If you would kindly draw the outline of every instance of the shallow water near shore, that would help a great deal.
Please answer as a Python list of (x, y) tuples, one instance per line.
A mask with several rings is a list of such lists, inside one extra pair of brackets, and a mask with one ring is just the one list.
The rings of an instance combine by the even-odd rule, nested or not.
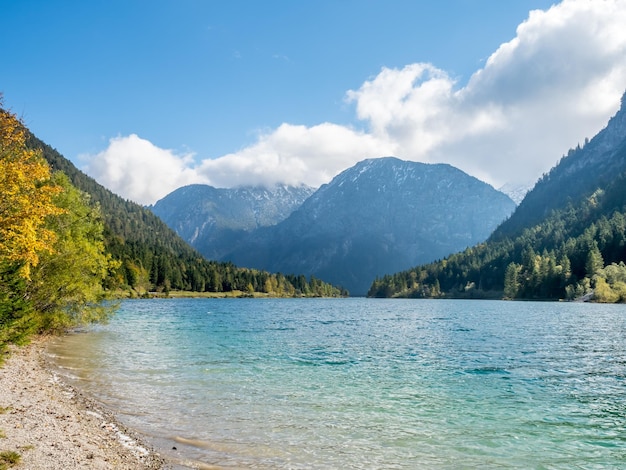
[(376, 468), (399, 469), (430, 468), (616, 468), (626, 466), (626, 307), (617, 305), (480, 301), (379, 300), (380, 299), (162, 299), (125, 301), (111, 323), (53, 341), (48, 351), (62, 376), (118, 414), (120, 421), (140, 432), (175, 461), (192, 461), (219, 468)]

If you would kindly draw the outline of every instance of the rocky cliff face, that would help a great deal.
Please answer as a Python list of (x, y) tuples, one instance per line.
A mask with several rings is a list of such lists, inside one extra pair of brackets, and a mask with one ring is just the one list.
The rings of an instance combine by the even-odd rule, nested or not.
[(156, 203), (151, 210), (188, 242), (209, 259), (220, 259), (232, 249), (233, 244), (251, 231), (261, 227), (273, 225), (285, 219), (313, 193), (315, 189), (305, 186), (296, 187), (278, 186), (272, 188), (254, 187), (245, 187), (228, 189), (216, 188), (206, 185), (190, 185), (178, 189)]
[(245, 266), (287, 273), (305, 273), (345, 287), (354, 295), (364, 295), (375, 277), (440, 258), (486, 239), (497, 225), (513, 211), (515, 203), (503, 193), (449, 165), (432, 165), (402, 161), (395, 157), (364, 160), (342, 173), (317, 191), (286, 219), (275, 226), (256, 230), (223, 259)]

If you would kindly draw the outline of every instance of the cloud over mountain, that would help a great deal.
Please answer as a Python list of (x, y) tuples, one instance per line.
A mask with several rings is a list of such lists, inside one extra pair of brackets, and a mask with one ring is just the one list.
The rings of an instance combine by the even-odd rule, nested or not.
[(160, 149), (134, 135), (112, 139), (107, 149), (89, 158), (88, 172), (116, 192), (139, 202), (150, 203), (182, 184), (201, 182), (220, 187), (228, 187), (246, 184), (301, 183), (317, 186), (364, 158), (395, 155), (406, 160), (449, 163), (494, 185), (533, 181), (553, 166), (569, 148), (595, 134), (618, 108), (626, 85), (626, 3), (622, 0), (566, 0), (546, 11), (532, 11), (526, 21), (519, 25), (514, 39), (501, 45), (469, 79), (454, 77), (434, 64), (416, 63), (399, 68), (383, 68), (378, 75), (364, 82), (358, 89), (346, 91), (346, 101), (355, 107), (355, 121), (352, 127), (325, 122), (311, 127), (285, 123), (273, 130), (260, 134), (254, 144), (216, 159), (194, 160), (191, 156)]
[(181, 186), (193, 183), (200, 183), (204, 182), (196, 170), (192, 168), (193, 160), (193, 154), (177, 154), (171, 150), (161, 149), (150, 142), (132, 134), (125, 137), (118, 137), (110, 139), (108, 147), (103, 151), (93, 156), (83, 156), (79, 158), (90, 161), (84, 170), (114, 192), (126, 198), (139, 203), (150, 204), (166, 194)]

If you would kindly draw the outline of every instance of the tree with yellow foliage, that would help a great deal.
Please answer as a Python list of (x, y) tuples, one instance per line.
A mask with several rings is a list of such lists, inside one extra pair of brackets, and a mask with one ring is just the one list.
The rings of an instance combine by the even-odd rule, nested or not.
[(112, 310), (101, 302), (105, 297), (103, 282), (109, 272), (118, 266), (106, 252), (103, 240), (103, 225), (98, 207), (89, 205), (89, 197), (72, 186), (68, 178), (61, 172), (52, 174), (48, 164), (39, 153), (27, 147), (25, 130), (20, 121), (11, 113), (0, 108), (0, 349), (6, 342), (19, 342), (32, 333), (62, 329), (84, 323), (103, 320)]
[(51, 252), (55, 239), (55, 233), (44, 225), (47, 217), (62, 214), (62, 210), (54, 204), (53, 199), (62, 189), (51, 182), (50, 167), (38, 152), (28, 149), (25, 144), (25, 131), (20, 121), (10, 112), (0, 109), (0, 269), (17, 268), (20, 276), (29, 280), (31, 268), (37, 265), (39, 260), (39, 252)]
[(30, 280), (32, 268), (38, 264), (41, 253), (53, 251), (52, 245), (56, 239), (55, 233), (45, 226), (47, 217), (58, 215), (63, 211), (53, 203), (53, 199), (61, 190), (50, 182), (50, 168), (39, 154), (27, 148), (25, 142), (25, 131), (21, 123), (14, 114), (0, 108), (0, 346), (7, 341), (19, 339), (30, 330), (28, 319), (32, 310), (26, 291), (27, 284)]

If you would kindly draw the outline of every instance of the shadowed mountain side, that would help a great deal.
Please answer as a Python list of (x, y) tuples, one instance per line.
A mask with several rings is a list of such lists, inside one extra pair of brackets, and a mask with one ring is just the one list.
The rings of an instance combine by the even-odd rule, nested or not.
[(278, 276), (265, 272), (235, 266), (231, 263), (209, 260), (205, 258), (147, 208), (119, 197), (76, 168), (73, 164), (54, 149), (29, 133), (28, 145), (33, 148), (41, 149), (43, 156), (54, 170), (64, 172), (76, 187), (90, 196), (90, 201), (100, 207), (104, 225), (104, 241), (107, 253), (119, 262), (119, 267), (107, 277), (106, 288), (125, 291), (130, 295), (141, 295), (150, 290), (164, 291), (177, 290), (200, 292), (221, 292), (242, 291), (249, 295), (253, 292), (281, 296), (338, 296), (342, 294), (339, 290), (318, 280), (307, 280), (297, 272), (290, 276)]
[(307, 186), (292, 187), (279, 185), (271, 188), (255, 187), (244, 187), (228, 189), (197, 184), (179, 188), (160, 200), (150, 209), (183, 238), (206, 257), (210, 259), (221, 259), (243, 238), (250, 232), (260, 227), (274, 225), (287, 217), (309, 197), (315, 190)]
[(245, 266), (281, 272), (300, 272), (342, 285), (354, 295), (365, 295), (374, 277), (439, 258), (486, 239), (495, 227), (512, 212), (515, 206), (511, 199), (484, 183), (449, 165), (408, 162), (392, 157), (366, 160), (343, 172), (318, 190), (284, 221), (272, 227), (259, 229), (238, 244), (230, 254), (223, 258)]
[(526, 196), (509, 219), (502, 223), (486, 242), (450, 256), (441, 261), (422, 265), (375, 280), (368, 295), (379, 297), (484, 297), (518, 299), (548, 299), (591, 300), (602, 302), (626, 302), (626, 181), (626, 93), (621, 99), (621, 108), (602, 131), (583, 145), (569, 151), (551, 171), (543, 176)]

